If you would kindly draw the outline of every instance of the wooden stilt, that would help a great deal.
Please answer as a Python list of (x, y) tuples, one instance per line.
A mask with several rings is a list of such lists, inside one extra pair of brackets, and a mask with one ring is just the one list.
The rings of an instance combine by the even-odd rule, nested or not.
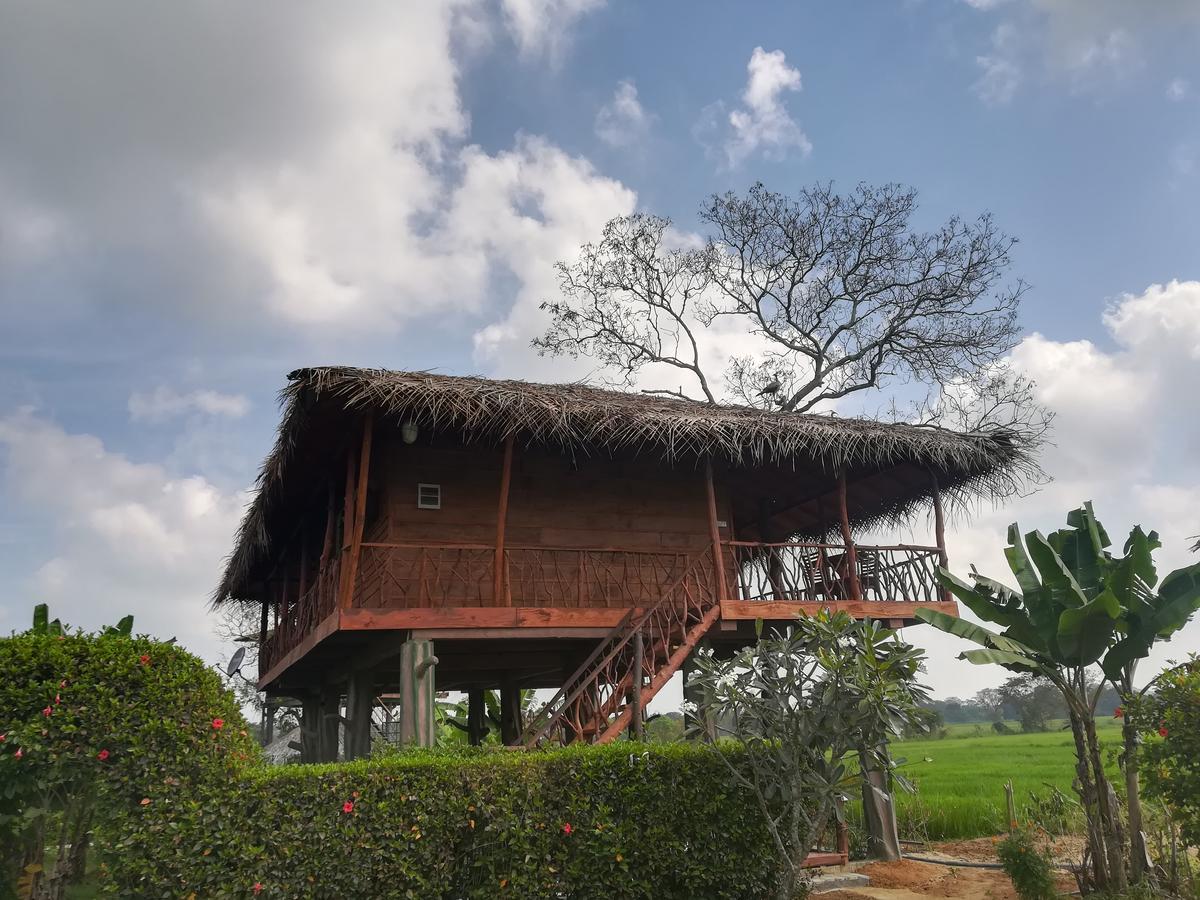
[(851, 532), (849, 517), (847, 497), (847, 482), (845, 473), (841, 472), (838, 476), (837, 494), (838, 498), (840, 526), (842, 536), (845, 547), (845, 566), (850, 596), (848, 599), (854, 602), (862, 602), (862, 590), (858, 570), (857, 555)]
[(269, 702), (264, 705), (262, 725), (262, 742), (263, 746), (269, 746), (274, 740), (274, 723), (277, 707), (272, 703)]
[(723, 604), (727, 601), (728, 593), (726, 582), (726, 575), (717, 515), (715, 492), (711, 459), (707, 459), (705, 465), (705, 483), (710, 535), (715, 573), (715, 580), (719, 603)]
[[(933, 470), (929, 470), (934, 515), (935, 537), (935, 542), (939, 552), (939, 566), (944, 569), (948, 569), (948, 556), (945, 540), (945, 524), (944, 513), (937, 476)], [(950, 593), (947, 589), (941, 588), (941, 597), (944, 602), (948, 602), (952, 600)]]
[(498, 505), (496, 545), (494, 563), (493, 603), (497, 606), (508, 606), (511, 600), (507, 595), (507, 580), (505, 576), (506, 561), (505, 552), (505, 536), (514, 442), (514, 436), (510, 435), (505, 439)]
[(518, 684), (514, 681), (511, 675), (506, 674), (502, 680), (500, 693), (501, 707), (501, 739), (504, 744), (509, 746), (517, 744), (523, 730), (520, 689)]
[(483, 688), (470, 688), (468, 692), (468, 712), (467, 721), (469, 742), (471, 746), (478, 746), (482, 744), (486, 735), (485, 712), (485, 693)]
[(321, 689), (319, 701), (318, 744), (318, 762), (336, 762), (339, 754), (339, 721), (341, 690), (336, 686), (325, 686)]
[(320, 761), (319, 738), (320, 703), (318, 697), (314, 694), (306, 694), (302, 699), (300, 753), (300, 761), (305, 764)]
[(409, 640), (402, 645), (400, 656), (400, 743), (432, 748), (436, 742), (435, 703), (435, 679), (434, 668), (437, 663), (433, 641), (419, 640)]
[(642, 740), (644, 728), (644, 713), (642, 697), (644, 674), (644, 644), (642, 632), (638, 630), (633, 639), (633, 655), (631, 689), (631, 729), (632, 737), (636, 740)]
[(347, 692), (346, 713), (347, 724), (344, 735), (345, 756), (347, 760), (366, 758), (370, 755), (372, 734), (371, 729), (374, 698), (374, 673), (369, 670), (354, 672), (350, 679)]

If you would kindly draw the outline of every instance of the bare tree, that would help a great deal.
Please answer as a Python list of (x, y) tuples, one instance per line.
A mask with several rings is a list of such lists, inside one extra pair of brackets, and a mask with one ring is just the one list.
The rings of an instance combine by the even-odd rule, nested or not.
[[(615, 373), (617, 382), (631, 386), (647, 365), (676, 368), (687, 385), (653, 392), (714, 402), (722, 382), (728, 399), (785, 411), (804, 411), (870, 389), (918, 383), (926, 395), (901, 414), (909, 420), (974, 428), (1005, 426), (1035, 441), (1044, 435), (1050, 416), (1034, 402), (1031, 381), (1008, 371), (1000, 361), (1018, 340), (1017, 309), (1026, 284), (1007, 278), (1014, 239), (999, 231), (987, 214), (970, 223), (953, 217), (934, 231), (920, 231), (911, 223), (917, 207), (915, 191), (896, 185), (860, 185), (847, 195), (821, 184), (792, 198), (756, 185), (744, 195), (714, 195), (699, 216), (711, 233), (691, 247), (673, 233), (668, 219), (639, 214), (612, 219), (597, 244), (584, 244), (576, 261), (558, 264), (562, 299), (542, 304), (552, 317), (549, 329), (532, 343), (544, 355), (591, 355)], [(730, 355), (722, 380), (704, 369), (704, 333), (721, 319), (734, 319), (754, 341), (755, 352)]]

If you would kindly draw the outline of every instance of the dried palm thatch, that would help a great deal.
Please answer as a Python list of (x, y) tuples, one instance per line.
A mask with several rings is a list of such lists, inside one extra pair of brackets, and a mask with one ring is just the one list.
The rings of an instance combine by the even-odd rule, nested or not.
[[(1005, 432), (962, 434), (942, 429), (816, 414), (786, 413), (747, 407), (706, 404), (662, 396), (607, 390), (578, 383), (551, 385), (518, 381), (346, 367), (321, 367), (294, 370), (280, 396), (283, 413), (275, 446), (259, 474), (256, 495), (247, 512), (214, 602), (244, 596), (245, 581), (269, 554), (269, 524), (296, 455), (315, 415), (337, 414), (348, 422), (368, 412), (393, 423), (413, 422), (422, 430), (455, 432), (468, 442), (498, 442), (512, 434), (522, 445), (555, 447), (576, 455), (634, 452), (675, 464), (713, 458), (739, 470), (769, 465), (798, 470), (878, 470), (908, 462), (936, 472), (948, 502), (1005, 498), (1018, 491), (1037, 470), (1033, 459)], [(885, 503), (857, 525), (898, 517), (929, 496), (926, 488)]]

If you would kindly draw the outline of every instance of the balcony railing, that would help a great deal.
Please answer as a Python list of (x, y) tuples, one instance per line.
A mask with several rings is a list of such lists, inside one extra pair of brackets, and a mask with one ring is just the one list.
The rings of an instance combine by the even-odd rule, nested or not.
[[(871, 602), (937, 602), (944, 598), (935, 576), (941, 552), (938, 548), (906, 545), (882, 546), (855, 546), (853, 555), (845, 545), (809, 543), (754, 543), (730, 541), (724, 543), (731, 599), (755, 602), (835, 602), (855, 599), (855, 574), (862, 601)], [(852, 555), (856, 564), (852, 573)]]
[[(717, 586), (710, 547), (669, 550), (508, 546), (502, 551), (503, 571), (498, 582), (495, 576), (496, 547), (484, 544), (433, 545), (379, 542), (362, 544), (351, 604), (353, 608), (421, 609), (467, 607), (646, 608), (655, 604), (702, 557), (706, 558), (702, 589), (716, 596)], [(721, 543), (726, 595), (730, 600), (752, 602), (934, 602), (945, 599), (935, 577), (941, 553), (935, 546), (855, 546), (853, 555), (845, 545), (812, 543), (755, 543), (728, 541)], [(298, 600), (287, 602), (260, 653), (260, 672), (266, 674), (337, 608), (340, 574), (339, 559), (333, 558)]]

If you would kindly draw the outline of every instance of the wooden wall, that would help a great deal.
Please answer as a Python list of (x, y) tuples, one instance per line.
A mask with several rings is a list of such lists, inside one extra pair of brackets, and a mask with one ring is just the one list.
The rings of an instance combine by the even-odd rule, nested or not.
[[(379, 490), (380, 521), (367, 523), (374, 541), (406, 546), (364, 549), (360, 569), (364, 577), (354, 605), (380, 607), (475, 606), (640, 606), (660, 597), (662, 588), (680, 576), (687, 562), (711, 547), (703, 469), (670, 468), (649, 459), (563, 456), (544, 449), (515, 446), (505, 539), (507, 596), (493, 597), (495, 547), (503, 449), (497, 446), (465, 446), (451, 439), (425, 439), (405, 446), (394, 433), (380, 435), (372, 466), (372, 490)], [(417, 484), (441, 484), (441, 510), (417, 508)]]

